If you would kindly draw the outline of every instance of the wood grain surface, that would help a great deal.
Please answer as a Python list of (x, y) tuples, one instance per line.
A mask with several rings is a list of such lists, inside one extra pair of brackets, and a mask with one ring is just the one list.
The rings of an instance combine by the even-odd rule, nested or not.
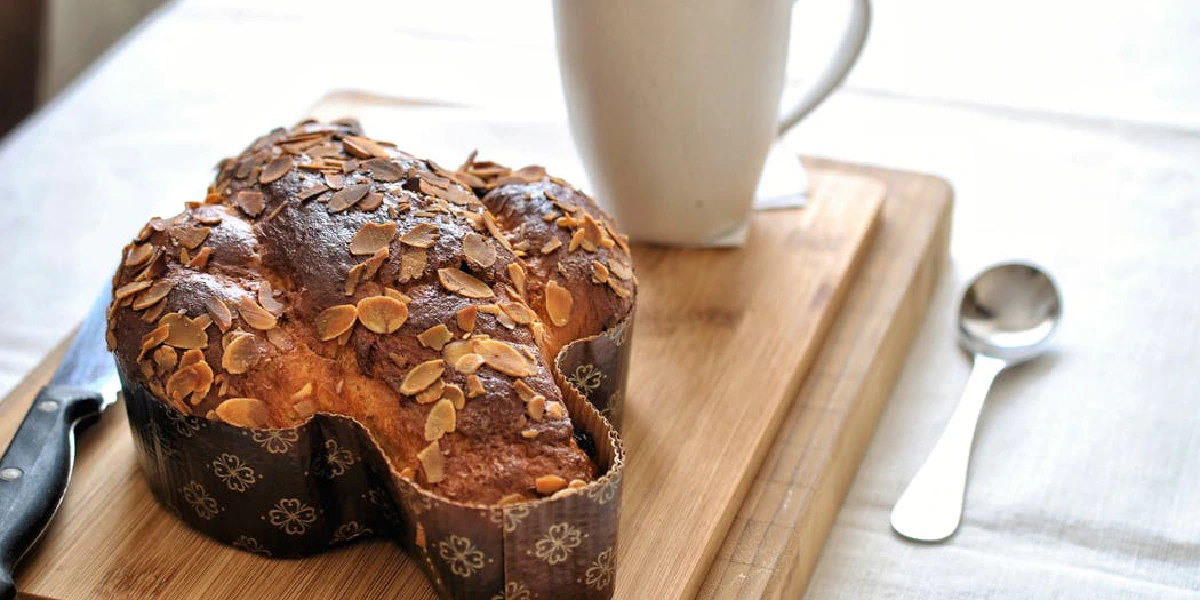
[[(936, 178), (875, 171), (890, 186), (880, 220), (875, 219), (883, 188), (861, 170), (814, 161), (814, 202), (807, 210), (758, 214), (750, 245), (742, 251), (637, 249), (637, 264), (644, 287), (637, 324), (625, 435), (631, 457), (624, 496), (618, 597), (744, 597), (753, 592), (793, 598), (803, 586), (924, 309), (924, 301), (945, 249), (949, 190)], [(424, 578), (396, 547), (384, 540), (368, 541), (302, 561), (271, 561), (221, 546), (192, 532), (154, 502), (134, 462), (124, 414), (118, 407), (82, 437), (76, 477), (57, 521), (17, 573), (23, 592), (45, 598), (201, 598), (230, 597), (429, 598)], [(37, 388), (48, 377), (61, 354), (52, 353), (0, 407), (0, 436), (9, 437)], [(833, 310), (852, 286), (842, 313)], [(849, 277), (857, 264), (863, 272), (857, 280)], [(875, 228), (874, 245), (864, 245)], [(801, 402), (791, 406), (799, 387)]]

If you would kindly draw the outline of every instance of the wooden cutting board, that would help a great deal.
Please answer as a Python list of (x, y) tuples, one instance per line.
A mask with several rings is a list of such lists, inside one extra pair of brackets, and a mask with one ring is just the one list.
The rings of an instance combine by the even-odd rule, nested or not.
[[(950, 191), (936, 178), (811, 161), (813, 198), (808, 209), (758, 213), (748, 245), (740, 250), (671, 250), (639, 248), (634, 257), (643, 288), (634, 333), (633, 369), (627, 394), (624, 435), (629, 455), (622, 511), (617, 598), (747, 597), (761, 594), (794, 599), (802, 590), (921, 319), (948, 242)], [(16, 573), (24, 595), (65, 600), (92, 598), (432, 598), (422, 575), (397, 547), (384, 540), (367, 541), (304, 560), (273, 561), (225, 547), (194, 533), (155, 503), (135, 464), (122, 406), (117, 406), (81, 438), (75, 479), (56, 521)], [(9, 438), (34, 395), (60, 360), (65, 341), (0, 406), (0, 440)]]

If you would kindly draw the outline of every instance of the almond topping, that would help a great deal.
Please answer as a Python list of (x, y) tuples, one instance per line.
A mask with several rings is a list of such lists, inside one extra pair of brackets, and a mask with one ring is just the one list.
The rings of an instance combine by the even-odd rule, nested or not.
[(533, 322), (536, 316), (528, 307), (521, 303), (517, 302), (508, 302), (498, 305), (515, 323), (526, 324)]
[(192, 319), (187, 318), (182, 312), (167, 314), (160, 320), (160, 324), (169, 327), (169, 332), (164, 343), (177, 348), (190, 349), (204, 348), (208, 346), (208, 338), (205, 330), (212, 320), (206, 314)]
[(225, 349), (222, 358), (222, 368), (227, 372), (234, 375), (244, 374), (252, 368), (259, 360), (261, 349), (254, 335), (246, 332), (235, 332)]
[(260, 305), (269, 312), (275, 316), (279, 316), (283, 313), (285, 306), (276, 299), (275, 294), (269, 281), (264, 280), (260, 284), (257, 294), (257, 298)]
[(535, 430), (527, 429), (520, 432), (521, 436), (525, 439), (534, 439), (538, 436), (539, 432)]
[(408, 316), (408, 309), (406, 305), (398, 300), (387, 296), (373, 296), (361, 299), (357, 307), (357, 317), (368, 330), (380, 334), (391, 334), (404, 324)]
[(167, 338), (169, 334), (169, 328), (166, 324), (149, 331), (143, 338), (140, 352), (137, 359), (140, 362), (149, 351), (162, 344)]
[(430, 445), (418, 452), (417, 457), (420, 462), (425, 475), (426, 480), (430, 483), (438, 483), (444, 479), (444, 464), (443, 459), (438, 441), (434, 440)]
[(153, 357), (160, 371), (164, 373), (173, 370), (178, 362), (177, 351), (169, 346), (161, 346), (154, 352)]
[(348, 185), (333, 194), (327, 206), (329, 211), (336, 213), (347, 209), (363, 199), (369, 190), (369, 184), (358, 184), (354, 185)]
[(240, 427), (253, 428), (267, 427), (270, 423), (270, 417), (268, 407), (260, 400), (252, 398), (230, 398), (220, 403), (215, 410), (216, 416), (227, 423)]
[(483, 357), (485, 363), (500, 372), (515, 377), (524, 377), (536, 375), (538, 371), (537, 366), (533, 364), (514, 347), (506, 343), (495, 340), (474, 340), (473, 347), (475, 352)]
[(544, 255), (548, 254), (561, 247), (563, 242), (558, 238), (552, 238), (543, 245), (540, 252)]
[(384, 198), (383, 194), (376, 192), (369, 192), (363, 199), (359, 201), (358, 205), (359, 209), (368, 212), (373, 211), (382, 205)]
[(140, 291), (147, 289), (153, 284), (149, 281), (143, 281), (135, 281), (122, 286), (114, 291), (113, 294), (115, 300), (120, 300)]
[(315, 323), (318, 336), (321, 341), (326, 341), (334, 339), (346, 332), (351, 330), (357, 317), (357, 308), (351, 304), (343, 304), (328, 308), (318, 315)]
[(130, 248), (127, 254), (124, 262), (125, 266), (135, 266), (144, 263), (152, 257), (155, 249), (153, 245), (149, 244), (144, 244), (140, 245), (135, 245)]
[(269, 312), (256, 302), (250, 296), (243, 296), (239, 303), (239, 309), (241, 317), (251, 328), (262, 330), (268, 330), (274, 328), (277, 323), (276, 317)]
[(467, 377), (467, 398), (474, 398), (481, 395), (485, 392), (481, 379), (476, 375), (471, 375)]
[(562, 403), (555, 401), (546, 402), (546, 415), (553, 419), (561, 419), (566, 415)]
[(443, 398), (434, 405), (427, 417), (425, 425), (424, 436), (426, 441), (434, 441), (443, 437), (445, 433), (454, 432), (456, 428), (456, 412), (452, 401)]
[(522, 401), (527, 402), (537, 395), (535, 391), (526, 383), (522, 380), (517, 380), (514, 385), (514, 388)]
[(400, 393), (407, 395), (413, 395), (424, 390), (433, 384), (444, 372), (444, 364), (442, 360), (436, 359), (423, 362), (415, 367), (407, 373), (400, 387)]
[(426, 250), (422, 249), (405, 251), (401, 256), (401, 263), (398, 281), (402, 283), (409, 281), (418, 279), (423, 275), (426, 264), (427, 255)]
[(243, 190), (238, 192), (234, 199), (234, 203), (244, 212), (251, 217), (257, 217), (261, 214), (265, 207), (264, 196), (262, 192), (251, 190)]
[(508, 274), (521, 298), (525, 299), (526, 293), (526, 273), (524, 269), (519, 263), (513, 262), (508, 265)]
[(383, 248), (387, 247), (396, 234), (398, 227), (396, 222), (380, 223), (369, 222), (363, 225), (353, 237), (350, 243), (349, 248), (352, 255), (371, 255)]
[[(182, 261), (185, 266), (191, 267), (197, 269), (204, 269), (212, 253), (212, 248), (208, 247), (205, 247), (200, 249), (194, 257)], [(187, 251), (185, 250), (181, 252), (181, 259), (183, 258), (182, 253)]]
[(586, 234), (583, 228), (579, 228), (574, 231), (568, 247), (568, 252), (573, 252), (579, 248), (584, 244)]
[(478, 314), (478, 306), (471, 305), (456, 311), (456, 321), (460, 329), (469, 334), (473, 330)]
[(443, 350), (443, 356), (447, 365), (454, 366), (460, 358), (471, 351), (472, 342), (468, 340), (456, 341), (446, 344)]
[(473, 375), (484, 362), (484, 358), (480, 354), (472, 353), (468, 353), (461, 356), (454, 364), (455, 371), (467, 375)]
[(455, 268), (442, 268), (437, 271), (441, 285), (450, 291), (471, 298), (489, 298), (495, 295), (489, 286), (475, 277)]
[(385, 158), (389, 156), (386, 150), (375, 141), (366, 137), (356, 136), (345, 136), (343, 139), (343, 145), (346, 151), (355, 157), (365, 159), (375, 157), (380, 157)]
[(411, 302), (411, 298), (410, 298), (399, 291), (395, 289), (391, 288), (384, 288), (383, 292), (386, 297), (392, 298), (402, 303), (407, 304)]
[(232, 324), (232, 315), (229, 309), (222, 301), (217, 298), (209, 296), (204, 300), (205, 306), (209, 314), (220, 330), (224, 332), (228, 330)]
[(623, 298), (628, 298), (632, 297), (632, 292), (623, 285), (619, 284), (616, 280), (610, 278), (607, 283), (617, 296)]
[(623, 280), (628, 280), (632, 278), (633, 274), (631, 267), (615, 259), (615, 257), (610, 257), (608, 261), (608, 266), (610, 273)]
[(494, 246), (482, 236), (477, 233), (472, 232), (463, 237), (463, 244), (464, 254), (467, 260), (481, 267), (490, 267), (497, 261), (497, 252)]
[(175, 286), (175, 282), (169, 281), (159, 281), (154, 283), (151, 287), (141, 293), (135, 300), (132, 305), (133, 310), (143, 310), (152, 306), (165, 298), (170, 291)]
[(541, 395), (536, 395), (526, 403), (526, 410), (529, 417), (535, 421), (542, 421), (544, 417), (546, 409), (546, 399)]
[(427, 404), (435, 402), (441, 398), (443, 389), (445, 384), (440, 378), (424, 390), (413, 396), (418, 404)]
[(445, 384), (442, 391), (442, 397), (451, 402), (455, 409), (462, 409), (465, 405), (465, 396), (461, 388), (455, 384)]
[(195, 227), (177, 227), (172, 229), (171, 234), (182, 246), (189, 249), (193, 249), (199, 246), (208, 236), (211, 228), (204, 226), (197, 226)]
[(607, 282), (609, 275), (609, 270), (604, 264), (597, 261), (591, 261), (592, 275), (592, 281), (595, 283), (602, 284)]
[(443, 323), (429, 328), (417, 336), (418, 341), (423, 345), (437, 351), (441, 351), (444, 346), (453, 338), (453, 335)]
[(269, 184), (283, 177), (293, 166), (292, 159), (288, 156), (284, 155), (274, 159), (266, 165), (259, 177), (259, 183), (264, 184)]
[(563, 327), (568, 324), (571, 312), (573, 301), (572, 296), (569, 290), (559, 284), (554, 280), (550, 280), (547, 284), (545, 290), (545, 297), (546, 309), (552, 323), (558, 327)]
[(535, 483), (535, 487), (538, 493), (542, 495), (549, 495), (567, 487), (568, 482), (564, 479), (556, 475), (544, 475), (536, 479)]
[(440, 236), (438, 227), (429, 223), (420, 223), (400, 237), (400, 241), (405, 244), (417, 248), (428, 248), (434, 245)]
[(580, 489), (587, 486), (587, 482), (580, 479), (573, 479), (568, 483), (568, 488), (573, 489)]

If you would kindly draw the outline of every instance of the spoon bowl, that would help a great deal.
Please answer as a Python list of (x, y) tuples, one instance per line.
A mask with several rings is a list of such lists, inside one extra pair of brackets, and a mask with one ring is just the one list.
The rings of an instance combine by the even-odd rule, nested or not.
[(1057, 286), (1048, 274), (1036, 266), (1024, 263), (1007, 263), (993, 266), (976, 276), (968, 285), (961, 300), (958, 318), (960, 343), (968, 353), (1000, 358), (1010, 365), (1029, 360), (1043, 351), (1056, 330), (1061, 319), (1061, 299)]

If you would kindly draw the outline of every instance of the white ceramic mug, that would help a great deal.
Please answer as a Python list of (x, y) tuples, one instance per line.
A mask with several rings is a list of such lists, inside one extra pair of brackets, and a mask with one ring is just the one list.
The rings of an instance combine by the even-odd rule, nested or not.
[(793, 0), (555, 0), (554, 13), (560, 67), (573, 137), (599, 200), (634, 239), (657, 244), (716, 245), (747, 224), (758, 179), (773, 140), (810, 112), (840, 84), (859, 56), (869, 28), (870, 0), (854, 0), (854, 14), (833, 60), (810, 91), (783, 117), (776, 116), (784, 83)]

